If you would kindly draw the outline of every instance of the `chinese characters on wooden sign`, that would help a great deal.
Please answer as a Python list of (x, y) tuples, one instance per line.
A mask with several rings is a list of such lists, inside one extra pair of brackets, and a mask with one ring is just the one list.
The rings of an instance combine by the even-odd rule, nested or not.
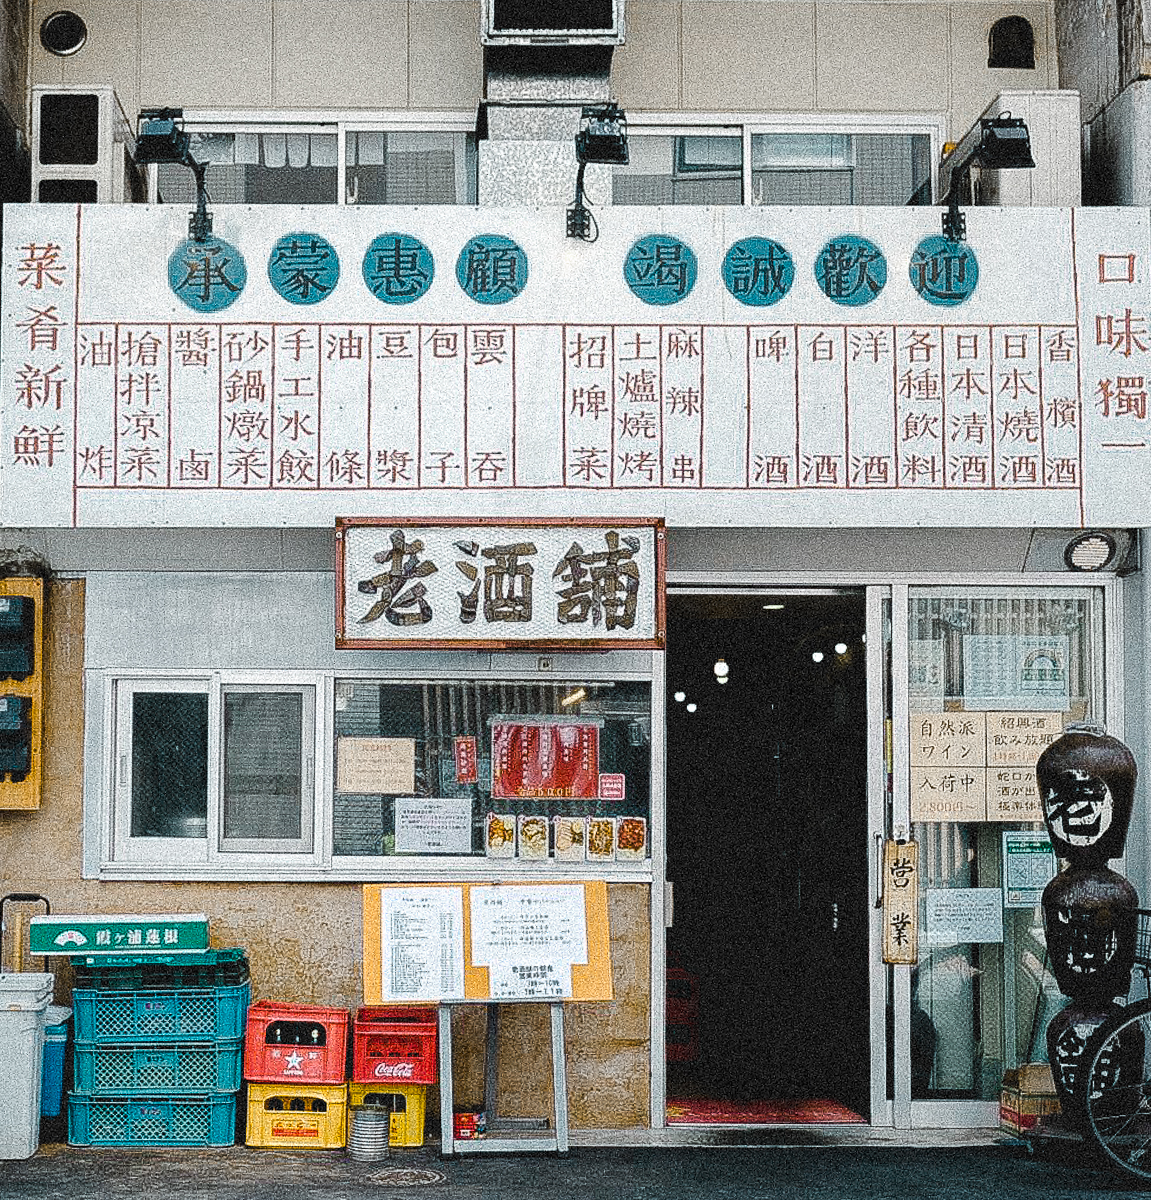
[(919, 886), (918, 844), (912, 841), (887, 840), (884, 847), (882, 885), (883, 907), (883, 962), (891, 964), (916, 964), (918, 957)]
[(340, 519), (337, 524), (337, 647), (346, 648), (552, 646), (615, 646), (662, 648), (664, 631), (663, 526), (660, 520), (627, 519), (609, 523), (535, 520), (511, 524), (425, 520), (414, 523), (373, 520)]
[(1064, 712), (915, 711), (910, 713), (911, 818), (914, 822), (1042, 821), (1043, 815), (1035, 780), (1035, 764), (1043, 750), (1063, 732)]

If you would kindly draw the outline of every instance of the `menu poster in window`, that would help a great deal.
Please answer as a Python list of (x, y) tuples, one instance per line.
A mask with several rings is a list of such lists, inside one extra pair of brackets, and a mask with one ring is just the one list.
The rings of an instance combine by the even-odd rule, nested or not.
[(1065, 635), (988, 635), (966, 634), (963, 639), (964, 703), (967, 709), (1069, 710), (1070, 706), (1069, 657), (1069, 638)]
[(337, 741), (337, 763), (335, 791), (339, 793), (394, 795), (413, 792), (415, 788), (415, 740), (409, 738), (362, 737), (339, 737)]
[(912, 766), (910, 770), (910, 814), (912, 822), (980, 822), (986, 820), (987, 808), (987, 771), (980, 767), (928, 767)]
[(425, 854), (472, 854), (472, 800), (465, 798), (397, 797), (394, 807), (395, 852), (400, 853)]
[(492, 723), (492, 797), (527, 799), (592, 799), (599, 795), (599, 723), (567, 721), (519, 721), (497, 720)]
[(986, 720), (984, 713), (919, 711), (913, 709), (910, 714), (910, 761), (912, 766), (937, 767), (983, 767), (986, 762), (985, 734)]
[(478, 770), (477, 739), (473, 736), (460, 736), (453, 739), (453, 750), (455, 770), (455, 780), (457, 784), (473, 784), (478, 782)]
[(380, 898), (381, 998), (383, 1002), (429, 1001), (464, 998), (464, 959), (463, 888), (455, 886), (434, 888), (414, 887), (383, 888)]
[(927, 945), (932, 946), (946, 946), (979, 943), (1001, 943), (1003, 939), (1003, 891), (998, 888), (929, 889), (926, 893), (925, 917)]

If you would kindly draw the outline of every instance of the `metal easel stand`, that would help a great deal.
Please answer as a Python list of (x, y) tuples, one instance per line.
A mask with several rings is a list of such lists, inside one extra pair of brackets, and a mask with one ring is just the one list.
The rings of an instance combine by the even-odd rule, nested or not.
[(496, 1117), (497, 1082), (498, 1003), (486, 1002), (487, 1013), (484, 1104), (488, 1118), (486, 1135), (476, 1139), (458, 1139), (454, 1138), (451, 1025), (452, 1011), (457, 1003), (441, 1001), (438, 1010), (439, 1073), (441, 1129), (441, 1155), (446, 1158), (458, 1154), (540, 1151), (553, 1151), (565, 1157), (569, 1149), (563, 1002), (549, 1000), (553, 1086), (553, 1133), (539, 1133), (547, 1128), (546, 1118)]

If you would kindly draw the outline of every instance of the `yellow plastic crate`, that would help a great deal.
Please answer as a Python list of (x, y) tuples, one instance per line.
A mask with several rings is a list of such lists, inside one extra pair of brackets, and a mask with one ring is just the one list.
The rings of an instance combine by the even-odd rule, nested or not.
[(254, 1147), (334, 1149), (345, 1146), (347, 1109), (347, 1085), (287, 1085), (279, 1083), (248, 1083), (246, 1145)]
[(389, 1143), (393, 1146), (418, 1147), (424, 1144), (427, 1084), (398, 1084), (390, 1082), (354, 1083), (348, 1084), (347, 1138), (351, 1138), (352, 1108), (368, 1104), (391, 1108)]

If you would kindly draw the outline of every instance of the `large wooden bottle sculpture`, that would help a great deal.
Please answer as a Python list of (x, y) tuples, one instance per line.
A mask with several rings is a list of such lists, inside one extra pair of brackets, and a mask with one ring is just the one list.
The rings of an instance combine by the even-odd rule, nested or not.
[[(1123, 743), (1097, 729), (1072, 727), (1044, 751), (1037, 763), (1037, 782), (1046, 824), (1056, 855), (1067, 864), (1046, 887), (1041, 900), (1049, 960), (1061, 992), (1071, 1000), (1047, 1025), (1048, 1056), (1064, 1113), (1073, 1118), (1082, 1115), (1084, 1052), (1093, 1033), (1116, 1010), (1128, 991), (1135, 950), (1135, 912), (1139, 900), (1134, 886), (1106, 864), (1122, 855), (1131, 814), (1137, 770), (1133, 755)], [(1111, 1068), (1117, 1077), (1142, 1064), (1143, 1046), (1123, 1046)]]

